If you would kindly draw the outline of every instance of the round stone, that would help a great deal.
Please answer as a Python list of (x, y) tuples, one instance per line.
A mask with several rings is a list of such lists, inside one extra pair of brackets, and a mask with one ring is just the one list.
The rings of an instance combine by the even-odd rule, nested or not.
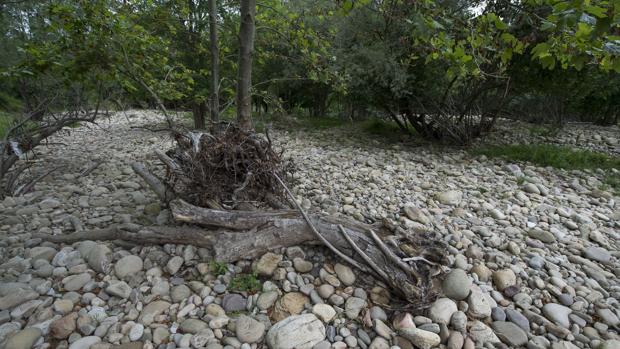
[(456, 300), (462, 300), (466, 299), (469, 294), (472, 283), (464, 270), (460, 269), (454, 269), (448, 273), (442, 283), (442, 289), (445, 296), (451, 299)]

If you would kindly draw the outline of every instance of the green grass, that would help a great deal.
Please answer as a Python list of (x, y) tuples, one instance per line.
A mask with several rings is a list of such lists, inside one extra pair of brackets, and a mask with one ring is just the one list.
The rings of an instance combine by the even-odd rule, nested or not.
[(532, 136), (536, 136), (549, 137), (557, 135), (561, 129), (560, 127), (554, 126), (533, 125), (528, 128), (529, 134)]
[(609, 169), (613, 168), (620, 169), (620, 158), (597, 152), (585, 150), (579, 150), (564, 146), (541, 144), (535, 145), (522, 144), (518, 145), (499, 145), (482, 147), (474, 150), (475, 154), (491, 157), (498, 157), (513, 161), (518, 161), (529, 162), (541, 166), (547, 166), (571, 170), (596, 169)]
[(251, 293), (257, 293), (261, 288), (261, 282), (258, 280), (256, 272), (251, 274), (238, 274), (230, 281), (229, 285), (229, 289), (237, 291), (243, 291)]
[(228, 268), (227, 263), (223, 262), (220, 262), (215, 261), (211, 262), (210, 266), (214, 274), (217, 275), (217, 276), (226, 274), (228, 272)]

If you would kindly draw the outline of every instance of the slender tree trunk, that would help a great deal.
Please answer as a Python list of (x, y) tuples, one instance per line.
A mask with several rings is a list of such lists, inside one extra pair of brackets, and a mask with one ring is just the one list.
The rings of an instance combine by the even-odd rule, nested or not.
[(251, 110), (251, 86), (252, 58), (254, 42), (255, 22), (256, 0), (241, 0), (240, 12), (241, 16), (241, 22), (239, 36), (240, 48), (239, 59), (237, 96), (236, 100), (237, 106), (237, 122), (242, 129), (248, 130), (252, 129)]
[(201, 101), (199, 102), (194, 102), (192, 109), (194, 124), (194, 128), (197, 129), (205, 129), (205, 121), (206, 107), (205, 102)]
[(211, 69), (211, 107), (210, 114), (214, 127), (218, 127), (216, 125), (219, 120), (219, 49), (218, 44), (217, 21), (217, 4), (216, 0), (209, 0), (209, 21), (210, 33)]

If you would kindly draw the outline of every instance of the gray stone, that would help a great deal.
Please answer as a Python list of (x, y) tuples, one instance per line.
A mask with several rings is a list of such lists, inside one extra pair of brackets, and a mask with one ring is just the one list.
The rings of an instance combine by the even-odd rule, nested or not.
[(170, 307), (170, 303), (163, 301), (154, 301), (145, 306), (139, 316), (138, 321), (142, 323), (147, 326), (153, 323), (155, 317), (161, 314), (165, 311)]
[[(385, 338), (378, 336), (372, 341), (368, 348), (369, 349), (389, 349), (390, 347), (389, 343), (388, 342)], [(332, 347), (335, 349), (333, 345)]]
[(246, 298), (238, 294), (226, 294), (223, 298), (221, 304), (223, 308), (227, 313), (230, 312), (242, 311), (246, 309), (247, 302)]
[(366, 306), (366, 301), (362, 299), (355, 297), (350, 297), (346, 300), (345, 307), (345, 312), (346, 316), (350, 319), (356, 319), (359, 315), (360, 311)]
[(307, 273), (311, 271), (313, 267), (312, 263), (301, 258), (298, 257), (293, 259), (293, 264), (296, 271), (302, 273)]
[(91, 268), (97, 272), (106, 274), (109, 273), (111, 266), (110, 256), (112, 252), (106, 245), (100, 244), (96, 244), (87, 250), (86, 255), (82, 254), (85, 258)]
[(463, 194), (461, 191), (453, 190), (448, 191), (442, 192), (437, 194), (437, 200), (441, 203), (445, 205), (457, 205), (461, 202)]
[(329, 323), (335, 316), (336, 315), (336, 311), (330, 305), (324, 304), (315, 304), (312, 309), (312, 313), (314, 314), (325, 323)]
[(29, 327), (14, 334), (9, 337), (5, 344), (4, 349), (30, 349), (37, 341), (42, 335), (42, 332), (39, 328)]
[(596, 311), (597, 315), (601, 318), (604, 323), (612, 327), (616, 326), (620, 324), (620, 320), (617, 315), (613, 313), (610, 309), (602, 308), (598, 308)]
[(506, 316), (508, 320), (509, 321), (514, 323), (522, 329), (527, 332), (529, 332), (530, 328), (529, 320), (522, 314), (519, 312), (515, 310), (509, 308), (505, 310)]
[(543, 242), (548, 243), (554, 243), (556, 240), (555, 236), (552, 233), (536, 228), (528, 230), (528, 236), (532, 238), (537, 239)]
[(114, 267), (117, 277), (122, 279), (129, 275), (133, 275), (139, 272), (143, 269), (143, 262), (141, 258), (133, 255), (129, 255), (124, 257), (117, 261)]
[(603, 248), (599, 247), (594, 247), (594, 246), (586, 249), (583, 254), (584, 256), (585, 257), (591, 260), (606, 264), (610, 263), (611, 259), (612, 256), (611, 256), (610, 252)]
[(210, 328), (209, 327), (208, 324), (204, 321), (196, 319), (187, 319), (180, 323), (179, 329), (184, 333), (196, 334), (206, 330)]
[(257, 307), (261, 310), (266, 310), (272, 307), (275, 303), (278, 298), (278, 292), (276, 291), (267, 291), (269, 292), (264, 292), (260, 294), (258, 298), (256, 303)]
[(502, 309), (499, 307), (495, 307), (492, 309), (491, 316), (494, 321), (505, 321), (506, 319), (506, 314), (503, 309)]
[(325, 339), (326, 333), (325, 327), (321, 321), (313, 314), (305, 314), (301, 315), (294, 315), (278, 322), (270, 328), (266, 337), (266, 342), (270, 349), (310, 349), (317, 344)]
[(191, 294), (191, 290), (186, 285), (182, 284), (177, 286), (176, 286), (171, 289), (170, 294), (171, 298), (174, 303), (179, 303), (184, 300), (188, 298)]
[(476, 342), (487, 343), (498, 343), (500, 342), (499, 338), (495, 334), (493, 330), (483, 323), (477, 320), (472, 322), (469, 328), (469, 336)]
[(169, 274), (173, 275), (177, 273), (180, 269), (184, 263), (184, 259), (182, 257), (178, 256), (174, 256), (167, 262), (166, 266), (166, 270), (167, 270)]
[(90, 349), (90, 347), (97, 343), (101, 342), (101, 338), (100, 338), (96, 336), (87, 336), (79, 339), (72, 343), (69, 347), (69, 349)]
[(441, 340), (440, 336), (437, 334), (432, 332), (426, 331), (416, 328), (403, 328), (399, 330), (400, 335), (407, 339), (415, 346), (421, 349), (429, 349), (436, 346), (440, 344)]
[(570, 327), (569, 315), (572, 311), (571, 309), (562, 305), (554, 303), (548, 303), (543, 306), (542, 311), (545, 316), (549, 320), (562, 326), (566, 328)]
[(125, 299), (129, 298), (132, 289), (131, 288), (126, 282), (122, 281), (112, 280), (108, 286), (107, 285), (106, 292), (110, 295)]
[(144, 325), (138, 323), (134, 325), (133, 325), (128, 335), (128, 336), (131, 341), (137, 341), (142, 338), (142, 337), (144, 333)]
[(523, 345), (527, 343), (528, 339), (527, 334), (520, 328), (512, 322), (494, 321), (492, 325), (495, 334), (499, 337), (501, 341), (513, 347), (518, 347)]
[(81, 289), (85, 285), (93, 279), (89, 273), (82, 273), (80, 274), (72, 275), (65, 277), (62, 281), (63, 286), (65, 290), (70, 291), (76, 291)]
[(442, 283), (442, 289), (445, 296), (451, 299), (456, 300), (463, 300), (467, 298), (469, 294), (472, 283), (464, 270), (460, 269), (454, 269), (448, 273)]
[(334, 271), (335, 271), (338, 277), (338, 278), (344, 285), (349, 286), (353, 285), (355, 281), (356, 277), (351, 268), (345, 265), (338, 263), (334, 266)]
[(449, 324), (451, 318), (454, 313), (458, 311), (457, 306), (455, 302), (448, 298), (439, 298), (433, 303), (429, 309), (429, 316), (432, 321), (436, 323), (440, 323)]
[(262, 339), (265, 329), (265, 325), (262, 323), (248, 316), (243, 315), (236, 320), (235, 327), (236, 335), (239, 340), (243, 343), (253, 343), (258, 342)]
[(487, 298), (484, 294), (479, 291), (473, 291), (470, 295), (468, 299), (468, 306), (469, 304), (468, 313), (473, 317), (482, 319), (491, 316), (492, 311), (491, 306)]

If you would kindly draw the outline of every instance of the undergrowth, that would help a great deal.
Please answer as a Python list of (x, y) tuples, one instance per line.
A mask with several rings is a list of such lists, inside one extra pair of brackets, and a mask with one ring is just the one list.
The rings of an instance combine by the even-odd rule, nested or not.
[(545, 144), (519, 144), (517, 145), (502, 145), (486, 146), (473, 150), (475, 154), (491, 157), (498, 157), (513, 161), (522, 161), (545, 167), (547, 166), (571, 170), (596, 169), (605, 169), (620, 168), (620, 158), (597, 152), (586, 150), (580, 150), (564, 146)]

